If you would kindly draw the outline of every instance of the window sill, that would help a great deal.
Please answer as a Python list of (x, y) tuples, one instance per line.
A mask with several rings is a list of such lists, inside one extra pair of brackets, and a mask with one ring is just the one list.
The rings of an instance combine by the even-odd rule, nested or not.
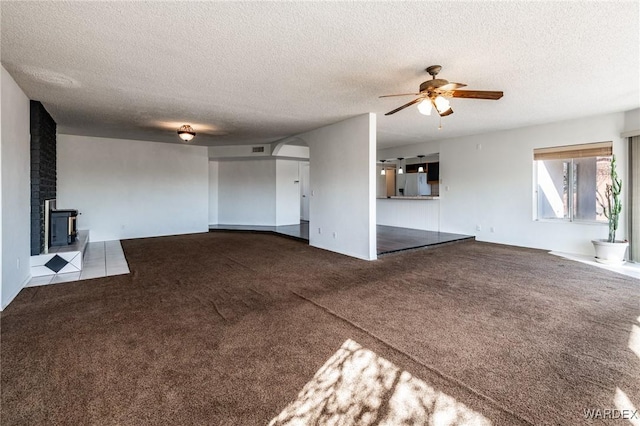
[(375, 197), (378, 199), (382, 199), (401, 200), (439, 200), (440, 198), (439, 196), (435, 195), (431, 195), (429, 196), (399, 196), (379, 197)]
[(583, 220), (573, 220), (573, 221), (566, 219), (533, 219), (534, 222), (547, 223), (563, 223), (567, 224), (590, 225), (597, 225), (601, 226), (608, 227), (608, 222), (591, 221)]

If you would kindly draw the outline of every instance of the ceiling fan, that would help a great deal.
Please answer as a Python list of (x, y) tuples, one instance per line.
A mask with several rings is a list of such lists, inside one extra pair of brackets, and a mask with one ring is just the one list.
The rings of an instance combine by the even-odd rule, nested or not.
[(503, 91), (489, 91), (457, 90), (467, 85), (460, 83), (450, 82), (444, 79), (435, 78), (442, 68), (440, 65), (433, 65), (425, 69), (432, 76), (432, 80), (428, 80), (420, 84), (419, 93), (409, 93), (379, 96), (380, 98), (389, 97), (414, 95), (419, 97), (412, 101), (397, 108), (384, 115), (391, 115), (408, 107), (418, 103), (418, 110), (425, 115), (429, 115), (433, 106), (441, 117), (454, 113), (447, 98), (455, 97), (462, 98), (499, 100), (503, 95)]

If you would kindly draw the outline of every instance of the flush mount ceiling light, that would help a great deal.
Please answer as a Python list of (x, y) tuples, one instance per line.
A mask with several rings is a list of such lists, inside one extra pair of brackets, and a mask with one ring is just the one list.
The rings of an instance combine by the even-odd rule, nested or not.
[(177, 133), (182, 140), (186, 142), (190, 141), (196, 136), (196, 132), (194, 130), (190, 125), (186, 124), (180, 127), (177, 131)]

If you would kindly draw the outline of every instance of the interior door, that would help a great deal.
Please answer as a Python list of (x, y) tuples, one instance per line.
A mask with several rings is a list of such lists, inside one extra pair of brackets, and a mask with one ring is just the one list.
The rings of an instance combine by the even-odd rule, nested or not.
[(386, 196), (388, 197), (395, 196), (397, 195), (396, 190), (396, 170), (394, 169), (387, 169), (386, 172)]
[(299, 162), (300, 184), (300, 216), (301, 220), (309, 221), (309, 210), (310, 200), (309, 196), (310, 192), (309, 169), (309, 162)]

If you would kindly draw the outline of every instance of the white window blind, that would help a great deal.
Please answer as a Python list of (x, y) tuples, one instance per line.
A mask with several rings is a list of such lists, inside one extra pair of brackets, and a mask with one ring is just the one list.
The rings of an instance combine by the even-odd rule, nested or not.
[(556, 160), (576, 158), (599, 157), (603, 157), (612, 156), (612, 141), (607, 141), (605, 142), (601, 142), (566, 146), (542, 148), (534, 149), (533, 153), (535, 161), (544, 160)]

